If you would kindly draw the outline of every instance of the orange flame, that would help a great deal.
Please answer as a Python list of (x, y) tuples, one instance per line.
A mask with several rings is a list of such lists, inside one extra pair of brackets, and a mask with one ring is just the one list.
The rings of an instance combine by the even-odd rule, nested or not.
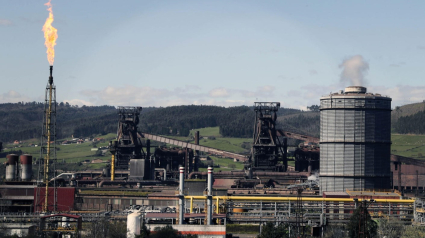
[(49, 17), (47, 18), (42, 30), (44, 32), (45, 44), (46, 48), (47, 46), (47, 57), (50, 65), (53, 65), (55, 53), (54, 51), (54, 47), (56, 44), (56, 40), (58, 36), (57, 33), (57, 29), (55, 28), (51, 25), (54, 20), (52, 9), (51, 0), (44, 5), (48, 6), (47, 10), (49, 11)]

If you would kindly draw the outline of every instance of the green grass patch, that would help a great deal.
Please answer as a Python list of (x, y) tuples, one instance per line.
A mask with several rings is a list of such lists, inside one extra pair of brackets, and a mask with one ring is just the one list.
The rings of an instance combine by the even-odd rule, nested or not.
[(190, 132), (190, 133), (193, 137), (195, 135), (196, 131), (199, 131), (200, 133), (200, 137), (211, 136), (217, 137), (221, 137), (221, 136), (219, 132), (219, 127), (205, 127), (207, 128), (193, 129)]
[(219, 165), (220, 167), (221, 168), (216, 168), (216, 170), (226, 171), (237, 170), (242, 170), (244, 166), (243, 166), (242, 162), (234, 162), (233, 159), (225, 158), (221, 158), (214, 156), (210, 156), (210, 157), (213, 161), (214, 165)]
[(402, 156), (415, 158), (418, 159), (425, 159), (425, 135), (414, 135), (396, 134), (392, 134), (391, 138), (392, 142), (391, 149), (391, 153), (394, 154)]
[[(72, 163), (76, 163), (81, 162), (85, 160), (89, 160), (98, 159), (106, 160), (110, 159), (110, 154), (108, 151), (105, 156), (95, 156), (96, 151), (90, 151), (93, 146), (92, 142), (85, 142), (81, 144), (75, 144), (75, 143), (67, 145), (57, 144), (56, 157), (59, 162)], [(23, 142), (20, 147), (15, 148), (12, 144), (3, 145), (5, 146), (4, 152), (8, 153), (12, 151), (17, 151), (21, 150), (23, 154), (28, 154), (32, 155), (34, 159), (36, 158), (40, 158), (40, 151), (41, 147), (32, 147), (28, 144), (40, 144), (40, 140), (32, 139)], [(110, 140), (115, 139), (116, 135), (112, 133), (105, 135), (99, 135), (95, 138), (101, 138), (105, 139), (105, 142), (99, 143), (96, 144), (96, 147), (100, 147), (107, 146)], [(95, 164), (89, 166), (89, 168), (97, 168), (101, 165)], [(7, 158), (0, 158), (0, 162), (5, 162)], [(72, 140), (72, 138), (62, 139), (58, 141)]]
[(213, 140), (209, 139), (204, 139), (200, 140), (200, 145), (207, 146), (209, 147), (218, 149), (235, 153), (247, 153), (250, 151), (241, 147), (243, 142), (251, 142), (252, 139), (246, 138), (217, 138)]
[[(249, 153), (249, 149), (242, 148), (242, 144), (248, 142), (252, 142), (252, 138), (231, 138), (219, 137), (215, 137), (215, 139), (208, 138), (202, 139), (201, 138), (199, 144), (205, 146), (213, 148), (231, 152), (236, 153)], [(174, 139), (191, 143), (195, 143), (193, 142), (195, 141), (188, 137), (170, 136), (166, 135), (165, 137)], [(174, 145), (167, 144), (167, 147), (174, 147)]]

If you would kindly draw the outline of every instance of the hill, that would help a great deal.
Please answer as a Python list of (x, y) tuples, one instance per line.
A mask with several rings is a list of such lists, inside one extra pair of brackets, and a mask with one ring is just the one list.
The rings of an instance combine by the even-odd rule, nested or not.
[[(248, 138), (252, 137), (255, 114), (252, 107), (243, 106), (226, 108), (217, 106), (192, 105), (161, 108), (143, 108), (140, 118), (139, 131), (143, 132), (168, 135), (188, 136), (192, 128), (219, 127), (219, 133), (225, 137), (231, 137)], [(73, 106), (66, 103), (58, 103), (57, 108), (57, 138), (76, 137), (83, 137), (100, 134), (116, 133), (118, 117), (116, 108), (112, 106)], [(43, 120), (44, 104), (35, 102), (28, 103), (14, 103), (0, 104), (0, 141), (7, 142), (41, 137), (41, 125)], [(318, 125), (318, 117), (310, 117), (308, 113), (295, 109), (281, 108), (278, 112), (278, 123), (290, 131), (312, 135), (318, 134), (318, 126), (314, 131), (312, 125)]]
[(393, 110), (391, 115), (393, 132), (404, 134), (425, 134), (425, 102), (421, 102), (423, 103), (418, 103), (410, 104), (399, 107), (397, 107)]
[(400, 117), (404, 117), (413, 115), (421, 111), (424, 111), (425, 109), (425, 102), (418, 102), (420, 103), (406, 104), (408, 105), (399, 106), (394, 109), (391, 114), (391, 117), (392, 123), (398, 122), (397, 121)]
[[(226, 108), (218, 106), (194, 105), (185, 105), (187, 106), (158, 107), (143, 108), (140, 118), (139, 131), (174, 136), (188, 136), (192, 128), (218, 127), (220, 135), (227, 137), (252, 138), (255, 114), (253, 107), (243, 106)], [(81, 107), (70, 105), (66, 103), (58, 103), (57, 108), (57, 139), (74, 136), (75, 137), (83, 137), (100, 134), (116, 133), (118, 117), (116, 108), (112, 106), (85, 106)], [(41, 125), (43, 118), (44, 104), (39, 102), (29, 102), (27, 103), (12, 103), (0, 104), (0, 141), (9, 142), (16, 140), (24, 140), (32, 138), (41, 138)], [(278, 111), (277, 128), (296, 133), (319, 137), (320, 115), (319, 111), (303, 111), (295, 109), (282, 108)], [(391, 112), (393, 132), (403, 134), (409, 133), (414, 134), (425, 134), (424, 114), (425, 103), (416, 103), (397, 107)]]

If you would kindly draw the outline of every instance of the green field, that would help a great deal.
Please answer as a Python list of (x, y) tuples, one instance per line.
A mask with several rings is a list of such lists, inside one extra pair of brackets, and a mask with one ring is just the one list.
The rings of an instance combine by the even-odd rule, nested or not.
[(209, 136), (222, 137), (219, 132), (219, 127), (205, 127), (207, 128), (193, 129), (190, 132), (190, 133), (193, 137), (194, 136), (196, 131), (198, 131), (200, 132), (200, 136)]
[(206, 127), (208, 128), (195, 129), (191, 130), (189, 137), (173, 136), (165, 136), (167, 137), (183, 141), (188, 141), (186, 142), (194, 143), (194, 137), (195, 131), (200, 131), (200, 145), (208, 146), (209, 147), (218, 149), (235, 153), (249, 153), (249, 150), (242, 148), (242, 144), (252, 142), (252, 138), (232, 138), (222, 137), (219, 133), (219, 127)]
[[(100, 159), (105, 161), (110, 159), (109, 152), (104, 156), (96, 156), (96, 152), (91, 150), (93, 147), (92, 142), (86, 142), (81, 144), (77, 144), (61, 145), (63, 144), (56, 145), (57, 151), (57, 156), (58, 164), (63, 162), (68, 164), (63, 169), (72, 170), (79, 169), (77, 170), (86, 169), (95, 169), (102, 168), (106, 165), (103, 163), (93, 164), (75, 165), (81, 162), (87, 160)], [(24, 142), (20, 146), (22, 147), (17, 147), (11, 144), (5, 144), (4, 147), (7, 148), (3, 152), (9, 153), (9, 152), (21, 150), (23, 154), (31, 154), (35, 158), (40, 158), (40, 147), (30, 147), (29, 144), (39, 144), (39, 140), (32, 139)], [(97, 137), (105, 139), (105, 143), (97, 143), (96, 146), (97, 147), (107, 146), (110, 140), (115, 139), (116, 135), (111, 133), (111, 134), (97, 136)], [(66, 138), (57, 142), (59, 143), (65, 140), (72, 140), (72, 138)], [(5, 162), (6, 158), (0, 158), (0, 162)], [(61, 166), (59, 165), (59, 168), (62, 169)]]
[(425, 159), (425, 135), (412, 135), (396, 134), (392, 134), (391, 141), (392, 139), (391, 152), (392, 154), (401, 155), (401, 156), (410, 157), (418, 159)]
[[(234, 162), (233, 159), (225, 158), (221, 158), (214, 156), (209, 156), (213, 161), (214, 162), (214, 166), (219, 166), (219, 168), (214, 170), (223, 171), (242, 170), (243, 168), (243, 164), (240, 162)], [(205, 170), (206, 172), (206, 169)]]
[[(91, 142), (86, 142), (81, 144), (57, 145), (57, 158), (59, 163), (63, 162), (66, 164), (58, 165), (57, 169), (69, 170), (100, 169), (105, 167), (106, 163), (89, 164), (81, 164), (80, 162), (87, 160), (100, 159), (105, 161), (110, 159), (110, 155), (108, 151), (105, 156), (96, 156), (96, 152), (90, 150), (93, 146)], [(211, 128), (194, 129), (193, 131), (199, 130), (201, 137), (206, 137), (199, 140), (200, 144), (206, 146), (230, 152), (245, 154), (249, 153), (249, 149), (243, 148), (243, 143), (248, 143), (252, 142), (252, 138), (228, 138), (220, 136), (218, 127), (209, 127)], [(425, 135), (410, 135), (392, 134), (392, 140), (391, 153), (393, 154), (420, 159), (425, 159)], [(15, 147), (11, 144), (4, 144), (5, 148), (3, 152), (9, 153), (12, 151), (21, 151), (26, 154), (30, 154), (37, 158), (40, 157), (40, 147), (30, 147), (29, 144), (39, 144), (37, 138), (22, 142), (21, 147)], [(225, 158), (221, 158), (214, 156), (209, 156), (212, 158), (214, 165), (220, 165), (219, 171), (242, 170), (244, 165), (240, 162), (235, 162), (231, 159)], [(105, 139), (105, 143), (98, 143), (96, 147), (107, 146), (108, 141), (115, 139), (116, 134), (106, 134), (108, 135), (97, 136)], [(193, 137), (188, 137), (166, 136), (168, 137), (193, 143)], [(0, 158), (1, 163), (5, 162), (6, 158)], [(294, 161), (287, 162), (293, 166)], [(71, 138), (66, 139), (71, 140)]]

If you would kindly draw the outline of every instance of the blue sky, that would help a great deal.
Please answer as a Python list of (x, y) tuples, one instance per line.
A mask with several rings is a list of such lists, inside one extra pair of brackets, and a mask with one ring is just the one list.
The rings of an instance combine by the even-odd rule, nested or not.
[[(81, 1), (52, 0), (55, 19), (52, 25), (58, 29), (58, 37), (55, 49), (54, 78), (57, 89), (57, 100), (80, 105), (103, 105), (162, 106), (196, 104), (203, 104), (227, 106), (251, 105), (256, 101), (279, 101), (285, 107), (305, 109), (308, 105), (319, 104), (320, 97), (339, 90), (359, 82), (371, 92), (384, 94), (393, 98), (393, 106), (422, 101), (425, 97), (425, 1), (217, 1), (117, 1), (101, 0)], [(48, 65), (41, 28), (48, 14), (43, 1), (34, 0), (28, 1), (0, 0), (0, 81), (0, 103), (23, 101), (42, 101), (48, 76)]]

